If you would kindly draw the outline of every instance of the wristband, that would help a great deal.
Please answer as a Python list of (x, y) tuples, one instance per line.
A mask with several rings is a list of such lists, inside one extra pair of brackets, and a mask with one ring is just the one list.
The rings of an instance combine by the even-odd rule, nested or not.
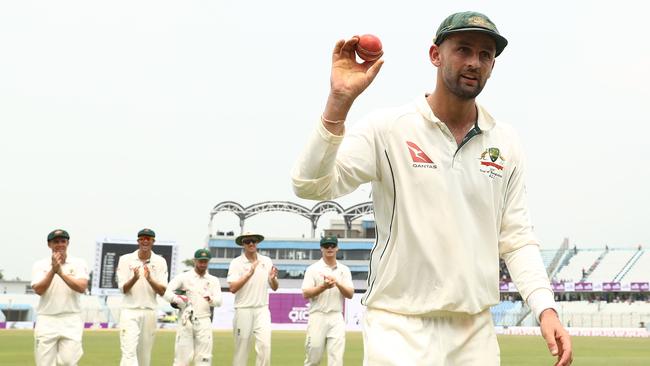
[(343, 124), (345, 121), (345, 119), (339, 120), (330, 120), (326, 119), (322, 114), (321, 117), (321, 121), (325, 123), (332, 124)]

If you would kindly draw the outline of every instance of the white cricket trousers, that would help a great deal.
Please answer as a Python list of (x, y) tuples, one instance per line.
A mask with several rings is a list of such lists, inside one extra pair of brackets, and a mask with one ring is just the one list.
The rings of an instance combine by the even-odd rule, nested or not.
[(122, 309), (120, 315), (120, 344), (122, 356), (120, 366), (149, 366), (151, 359), (151, 351), (153, 346), (156, 330), (156, 311), (151, 309)]
[(271, 363), (271, 323), (270, 312), (268, 306), (245, 308), (236, 308), (233, 324), (233, 331), (235, 346), (233, 358), (233, 366), (246, 366), (251, 342), (254, 335), (255, 343), (256, 361), (255, 366), (269, 366)]
[(34, 353), (37, 366), (69, 365), (72, 366), (77, 365), (83, 354), (82, 345), (83, 321), (80, 313), (70, 313), (72, 314), (50, 315), (38, 315), (34, 332), (35, 344)]
[(194, 359), (194, 366), (208, 366), (212, 364), (213, 332), (211, 321), (209, 317), (198, 318), (192, 317), (187, 320), (186, 325), (179, 322), (176, 334), (174, 366), (189, 366)]
[(397, 366), (409, 365), (418, 366), (498, 366), (500, 362), (500, 352), (489, 309), (474, 315), (460, 313), (442, 312), (427, 316), (409, 316), (376, 309), (368, 308), (363, 320), (364, 356), (364, 366), (386, 365)]
[(305, 345), (306, 357), (304, 364), (306, 366), (315, 366), (320, 365), (324, 350), (327, 346), (328, 366), (342, 366), (345, 347), (345, 321), (341, 312), (331, 312), (327, 313), (319, 312), (314, 312), (309, 314), (309, 318)]

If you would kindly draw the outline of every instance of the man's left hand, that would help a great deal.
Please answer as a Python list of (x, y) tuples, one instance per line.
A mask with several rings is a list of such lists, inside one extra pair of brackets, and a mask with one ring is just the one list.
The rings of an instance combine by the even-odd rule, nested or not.
[(269, 280), (273, 280), (277, 278), (278, 271), (277, 267), (273, 266), (270, 271), (269, 274)]
[(549, 350), (553, 356), (557, 356), (557, 361), (554, 366), (566, 366), (571, 365), (573, 359), (572, 352), (572, 346), (570, 337), (568, 333), (561, 323), (555, 310), (551, 309), (545, 309), (540, 316), (540, 330), (547, 344)]

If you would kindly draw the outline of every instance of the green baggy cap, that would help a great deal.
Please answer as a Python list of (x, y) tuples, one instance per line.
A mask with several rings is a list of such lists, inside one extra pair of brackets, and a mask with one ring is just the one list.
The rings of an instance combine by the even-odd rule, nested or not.
[(195, 251), (194, 255), (194, 259), (208, 259), (208, 260), (212, 258), (212, 256), (209, 250), (205, 248), (203, 248)]
[(71, 238), (70, 237), (67, 231), (60, 229), (56, 229), (48, 234), (47, 239), (48, 242), (53, 240), (57, 238), (64, 238), (69, 240)]
[(485, 33), (493, 38), (496, 43), (496, 56), (499, 56), (508, 43), (507, 39), (500, 35), (495, 24), (485, 15), (477, 12), (468, 11), (466, 12), (461, 12), (450, 15), (440, 24), (435, 36), (434, 43), (439, 46), (449, 34), (464, 31), (475, 31)]
[(322, 246), (328, 244), (333, 244), (337, 246), (338, 246), (338, 239), (337, 237), (332, 235), (330, 235), (323, 237), (320, 241), (320, 245)]
[(143, 236), (155, 238), (155, 233), (153, 230), (146, 228), (141, 230), (140, 230), (137, 235), (139, 237)]

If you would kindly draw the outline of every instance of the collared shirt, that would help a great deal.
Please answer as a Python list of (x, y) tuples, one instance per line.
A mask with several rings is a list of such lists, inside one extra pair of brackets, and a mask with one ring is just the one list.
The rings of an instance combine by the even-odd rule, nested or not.
[[(201, 276), (193, 269), (178, 275), (169, 282), (165, 291), (164, 298), (170, 302), (174, 300), (176, 290), (183, 290), (191, 303), (194, 312), (194, 316), (198, 318), (208, 317), (211, 315), (210, 306), (216, 307), (221, 305), (222, 299), (220, 284), (218, 278), (207, 273)], [(206, 295), (210, 298), (209, 302), (205, 299)]]
[[(449, 311), (476, 314), (499, 302), (499, 257), (539, 243), (533, 234), (526, 203), (525, 186), (525, 162), (518, 138), (510, 126), (497, 122), (483, 107), (477, 106), (479, 118), (462, 143), (458, 144), (446, 124), (434, 115), (425, 97), (419, 97), (414, 102), (399, 108), (384, 110), (369, 116), (343, 136), (332, 135), (318, 120), (318, 126), (292, 171), (294, 192), (302, 198), (321, 200), (333, 199), (354, 191), (361, 184), (371, 182), (377, 238), (371, 254), (367, 291), (362, 300), (363, 305), (403, 314), (426, 314), (438, 311)], [(512, 276), (522, 296), (526, 298), (534, 292), (540, 293), (552, 303), (553, 299), (549, 281), (541, 263), (539, 249), (527, 251), (523, 262), (536, 263), (525, 276)]]
[[(70, 313), (78, 313), (81, 311), (80, 302), (80, 293), (70, 288), (59, 276), (55, 274), (50, 285), (40, 297), (37, 312), (40, 315), (54, 315)], [(62, 266), (61, 269), (64, 274), (77, 279), (84, 279), (88, 280), (89, 277), (87, 264), (83, 259), (67, 256), (66, 261)], [(51, 269), (51, 257), (37, 261), (33, 266), (32, 271), (32, 286), (42, 281)]]
[(154, 281), (164, 286), (167, 282), (168, 271), (166, 262), (163, 257), (152, 252), (150, 259), (144, 262), (138, 258), (138, 249), (132, 253), (123, 255), (119, 259), (117, 271), (117, 279), (120, 290), (124, 293), (124, 284), (130, 280), (133, 276), (134, 269), (138, 268), (139, 274), (139, 278), (131, 288), (129, 292), (124, 294), (122, 305), (123, 308), (136, 309), (156, 309), (157, 305), (155, 292), (144, 276), (144, 268), (145, 262)]
[[(347, 287), (353, 287), (350, 269), (343, 264), (337, 261), (334, 267), (327, 265), (322, 258), (307, 268), (302, 284), (302, 290), (322, 285), (325, 281), (324, 276), (333, 277), (338, 282)], [(338, 288), (335, 286), (326, 290), (314, 297), (310, 298), (309, 313), (318, 312), (343, 312), (343, 307), (344, 297)]]
[[(273, 266), (272, 261), (269, 257), (258, 253), (257, 258), (259, 262), (252, 277), (236, 292), (234, 306), (236, 308), (241, 308), (267, 306), (269, 302), (269, 297), (268, 290), (270, 286), (268, 279)], [(250, 271), (252, 264), (243, 253), (230, 262), (227, 278), (228, 284), (240, 279)]]

